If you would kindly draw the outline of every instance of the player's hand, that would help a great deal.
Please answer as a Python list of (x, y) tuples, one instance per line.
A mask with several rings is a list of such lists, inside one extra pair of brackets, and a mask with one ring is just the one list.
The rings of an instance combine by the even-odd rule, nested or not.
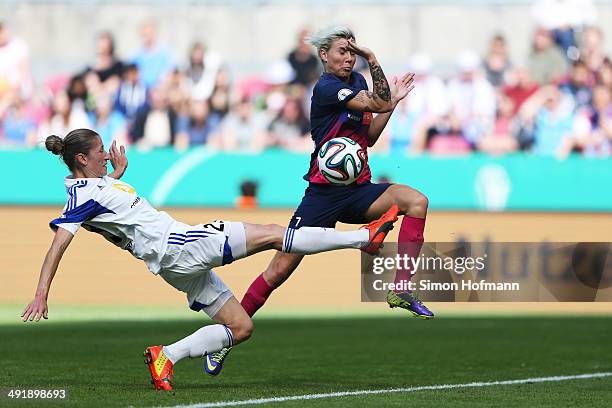
[(414, 88), (414, 73), (407, 73), (400, 77), (401, 78), (395, 77), (393, 78), (390, 85), (390, 89), (393, 102), (397, 103), (406, 97)]
[(374, 57), (374, 53), (368, 48), (361, 45), (357, 45), (357, 44), (354, 39), (350, 39), (346, 42), (348, 43), (347, 48), (349, 51), (364, 58), (368, 60)]
[(24, 322), (31, 321), (39, 321), (41, 317), (48, 320), (48, 309), (47, 302), (46, 298), (40, 296), (36, 296), (32, 302), (26, 306), (21, 316)]
[(128, 162), (127, 157), (125, 153), (125, 147), (121, 146), (118, 150), (116, 142), (117, 141), (113, 141), (109, 150), (110, 160), (114, 170), (112, 174), (116, 179), (120, 178), (124, 173), (128, 166)]

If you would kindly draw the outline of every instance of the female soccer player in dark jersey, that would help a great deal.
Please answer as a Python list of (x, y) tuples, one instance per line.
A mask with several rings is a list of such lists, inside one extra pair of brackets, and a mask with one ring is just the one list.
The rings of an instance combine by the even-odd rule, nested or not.
[[(310, 169), (304, 177), (309, 183), (304, 196), (289, 224), (289, 228), (298, 229), (305, 226), (334, 227), (337, 221), (348, 223), (366, 223), (379, 217), (393, 205), (399, 206), (400, 213), (404, 215), (399, 234), (398, 247), (403, 256), (417, 257), (421, 251), (428, 201), (423, 194), (412, 188), (401, 184), (372, 183), (367, 158), (363, 171), (355, 183), (347, 186), (331, 185), (319, 172), (316, 158), (319, 150), (326, 141), (336, 137), (348, 137), (359, 143), (364, 151), (376, 143), (397, 104), (413, 89), (413, 73), (395, 79), (389, 84), (375, 55), (371, 50), (356, 43), (354, 34), (349, 28), (338, 26), (319, 31), (307, 39), (316, 49), (325, 70), (314, 88), (311, 106), (311, 132), (315, 145), (310, 162)], [(263, 305), (273, 290), (282, 284), (298, 266), (303, 257), (296, 254), (277, 252), (266, 270), (258, 276), (248, 289), (241, 303), (250, 317)], [(388, 291), (387, 298), (388, 306), (403, 308), (422, 318), (429, 319), (435, 316), (411, 291)], [(229, 349), (208, 356), (205, 368), (210, 375), (218, 375)], [(372, 78), (373, 90), (369, 91), (365, 78), (353, 69), (358, 55), (367, 60)], [(395, 284), (406, 282), (413, 276), (410, 268), (397, 271)]]

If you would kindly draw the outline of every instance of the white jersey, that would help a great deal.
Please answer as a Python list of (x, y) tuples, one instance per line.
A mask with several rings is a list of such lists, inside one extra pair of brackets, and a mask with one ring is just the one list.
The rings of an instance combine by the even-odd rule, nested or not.
[(66, 178), (65, 183), (68, 195), (68, 200), (61, 217), (55, 219), (50, 222), (50, 227), (55, 230), (58, 226), (65, 229), (74, 235), (81, 225), (87, 230), (100, 234), (115, 245), (130, 252), (137, 258), (143, 260), (151, 272), (155, 274), (159, 273), (161, 259), (166, 251), (171, 230), (184, 229), (183, 224), (177, 222), (165, 212), (156, 210), (143, 198), (138, 196), (134, 188), (130, 185), (107, 176), (100, 178)]

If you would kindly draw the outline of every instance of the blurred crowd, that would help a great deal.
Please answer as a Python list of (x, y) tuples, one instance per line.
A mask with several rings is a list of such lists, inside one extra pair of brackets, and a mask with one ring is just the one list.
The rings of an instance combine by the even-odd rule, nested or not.
[[(312, 47), (304, 43), (306, 28), (298, 33), (295, 47), (284, 59), (272, 63), (264, 74), (235, 79), (223, 57), (202, 42), (194, 42), (186, 56), (179, 58), (159, 39), (155, 22), (146, 20), (140, 27), (141, 46), (126, 60), (117, 57), (112, 32), (101, 32), (96, 39), (94, 60), (79, 72), (52, 76), (41, 83), (34, 83), (30, 70), (28, 45), (0, 21), (0, 146), (39, 146), (50, 133), (63, 136), (72, 128), (89, 127), (98, 130), (107, 146), (113, 140), (143, 149), (172, 146), (177, 149), (206, 145), (222, 150), (255, 152), (271, 148), (308, 153), (313, 148), (309, 132), (309, 108), (311, 91), (321, 72), (321, 64)], [(609, 157), (612, 152), (612, 62), (604, 51), (604, 39), (601, 29), (593, 25), (587, 8), (578, 13), (556, 12), (547, 0), (536, 2), (532, 9), (535, 21), (530, 52), (523, 65), (515, 65), (509, 56), (507, 38), (500, 34), (492, 37), (484, 56), (467, 49), (458, 54), (453, 75), (438, 77), (432, 58), (424, 53), (415, 54), (407, 62), (407, 70), (416, 73), (415, 89), (397, 108), (375, 150), (416, 154), (424, 152), (455, 155), (476, 151), (497, 155), (523, 150), (539, 155), (563, 158), (573, 152), (592, 157)], [(369, 79), (367, 64), (359, 60), (355, 67)]]

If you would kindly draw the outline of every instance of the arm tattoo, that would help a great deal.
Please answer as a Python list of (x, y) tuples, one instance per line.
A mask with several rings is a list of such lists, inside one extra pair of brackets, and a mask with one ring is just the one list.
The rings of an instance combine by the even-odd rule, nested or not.
[(389, 85), (380, 65), (377, 63), (372, 63), (369, 65), (371, 76), (372, 76), (373, 86), (374, 93), (384, 101), (389, 102), (391, 101), (391, 94), (390, 90)]
[[(374, 99), (375, 99), (375, 96), (372, 92), (363, 90), (365, 91), (360, 92), (356, 95), (354, 99), (364, 104), (364, 110), (366, 111), (370, 111), (371, 109), (368, 103), (370, 101)], [(364, 94), (366, 95), (362, 95), (362, 92), (366, 93)]]

